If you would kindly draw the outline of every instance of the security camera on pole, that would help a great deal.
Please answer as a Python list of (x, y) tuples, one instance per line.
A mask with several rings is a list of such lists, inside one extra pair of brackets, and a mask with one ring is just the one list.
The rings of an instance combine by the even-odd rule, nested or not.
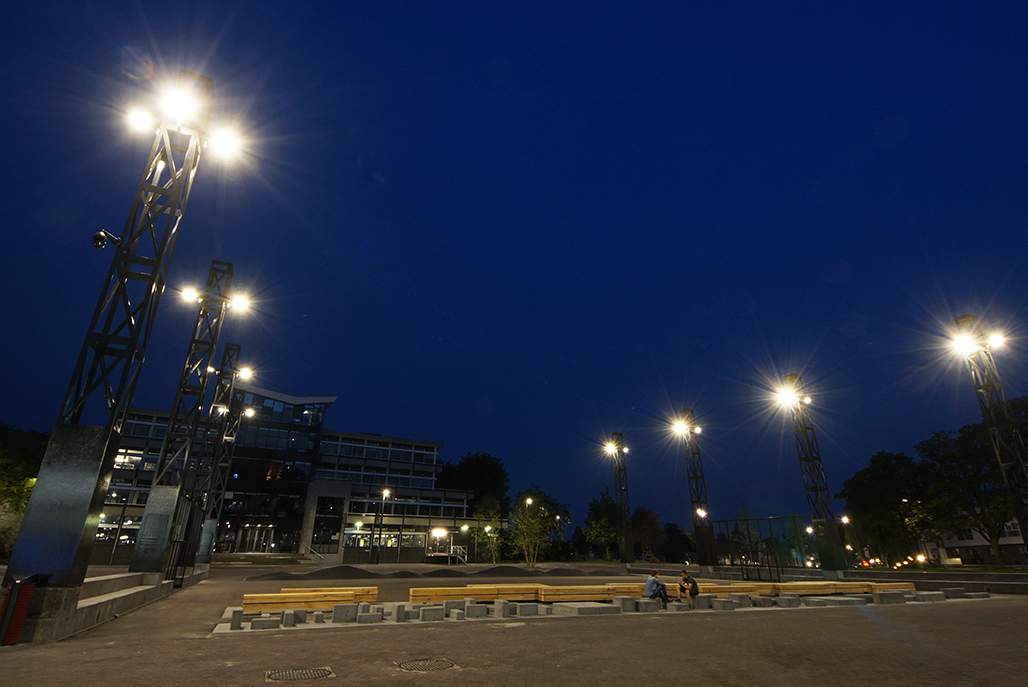
[(113, 244), (114, 253), (77, 358), (4, 579), (9, 604), (26, 580), (43, 588), (33, 606), (44, 610), (30, 613), (18, 641), (59, 639), (70, 631), (65, 622), (74, 611), (87, 568), (122, 431), (146, 355), (173, 251), (204, 148), (226, 156), (239, 151), (239, 137), (227, 129), (208, 130), (211, 82), (203, 77), (187, 74), (166, 85), (159, 94), (159, 116), (134, 107), (126, 120), (132, 130), (155, 135), (121, 237), (105, 230), (93, 234), (91, 244), (99, 249)]

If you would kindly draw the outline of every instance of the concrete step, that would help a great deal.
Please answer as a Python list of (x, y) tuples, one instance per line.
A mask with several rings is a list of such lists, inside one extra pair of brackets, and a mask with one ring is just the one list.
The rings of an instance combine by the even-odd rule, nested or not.
[(119, 573), (99, 576), (88, 577), (83, 581), (80, 598), (95, 597), (139, 586), (153, 586), (159, 583), (162, 576), (158, 573)]
[(75, 611), (64, 630), (67, 636), (109, 621), (118, 616), (124, 614), (169, 595), (173, 590), (173, 581), (168, 580), (155, 585), (137, 585), (97, 595), (80, 598)]

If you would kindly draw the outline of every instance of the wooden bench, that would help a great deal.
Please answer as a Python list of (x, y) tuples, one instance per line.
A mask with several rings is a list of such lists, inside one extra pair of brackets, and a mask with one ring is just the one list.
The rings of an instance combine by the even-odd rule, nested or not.
[(914, 582), (871, 582), (871, 592), (892, 591), (905, 591), (913, 593), (916, 590)]
[(281, 588), (279, 593), (285, 594), (308, 593), (352, 593), (356, 596), (358, 601), (365, 602), (373, 602), (378, 600), (378, 587), (372, 586), (367, 587), (323, 587), (301, 588), (285, 587)]
[(605, 601), (619, 595), (613, 591), (606, 584), (594, 585), (548, 586), (539, 590), (539, 600), (543, 602), (594, 601)]
[(469, 597), (482, 592), (495, 592), (495, 599), (514, 601), (538, 601), (540, 589), (549, 586), (542, 584), (516, 584), (471, 584), (464, 587), (474, 593), (468, 595)]
[(497, 600), (499, 591), (493, 586), (488, 585), (483, 587), (443, 587), (421, 588), (410, 588), (408, 592), (408, 599), (410, 603), (435, 603), (453, 600), (459, 600), (467, 598), (473, 598), (477, 600)]
[(335, 605), (347, 603), (368, 602), (377, 600), (377, 592), (373, 595), (366, 594), (360, 595), (350, 592), (333, 592), (258, 594), (244, 594), (242, 598), (242, 607), (245, 614), (253, 613), (294, 610), (298, 609), (315, 610), (331, 610)]

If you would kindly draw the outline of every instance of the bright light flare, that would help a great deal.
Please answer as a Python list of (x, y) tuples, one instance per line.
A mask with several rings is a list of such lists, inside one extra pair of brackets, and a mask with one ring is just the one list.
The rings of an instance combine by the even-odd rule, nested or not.
[(243, 381), (249, 381), (254, 378), (255, 373), (252, 367), (246, 366), (239, 369), (238, 374), (239, 378)]
[(785, 385), (778, 387), (775, 391), (775, 399), (780, 408), (787, 409), (792, 409), (798, 406), (800, 399), (795, 389), (790, 386)]
[(463, 533), (467, 533), (470, 529), (469, 525), (465, 524), (461, 525), (460, 530)]
[(252, 303), (251, 299), (248, 294), (242, 293), (235, 294), (230, 298), (229, 305), (232, 310), (241, 313), (245, 313), (249, 311)]
[(190, 303), (200, 302), (200, 298), (198, 290), (191, 286), (187, 286), (181, 289), (180, 296), (183, 302)]
[(448, 535), (448, 531), (445, 528), (439, 527), (431, 529), (431, 535), (433, 538), (440, 539), (444, 538)]
[(243, 415), (247, 418), (252, 418), (255, 416), (256, 412), (254, 408), (250, 407), (248, 407), (243, 411)]
[(385, 498), (389, 498), (391, 495), (391, 491), (388, 489), (383, 489), (382, 492), (382, 497)]
[(988, 345), (991, 350), (998, 350), (1003, 348), (1006, 343), (1006, 336), (1001, 332), (996, 331), (989, 334), (987, 341), (988, 341)]
[(490, 533), (492, 529), (492, 527), (491, 525), (487, 525), (483, 528), (485, 533)]
[(136, 132), (153, 132), (155, 128), (155, 121), (153, 115), (149, 112), (141, 108), (133, 107), (126, 114), (125, 121), (130, 130)]
[(690, 432), (690, 426), (683, 420), (677, 419), (672, 422), (671, 430), (674, 435), (680, 437), (686, 437)]
[(531, 506), (534, 502), (533, 498), (529, 497), (528, 496), (525, 500), (525, 504), (529, 506)]
[(703, 508), (697, 508), (695, 512), (698, 517), (702, 519), (703, 519), (707, 518), (708, 514), (708, 512)]
[(194, 120), (201, 108), (201, 102), (192, 89), (180, 84), (172, 84), (164, 87), (160, 93), (159, 100), (161, 112), (167, 119), (177, 123), (188, 123)]
[(239, 157), (243, 146), (243, 140), (239, 133), (235, 128), (229, 127), (219, 127), (213, 131), (208, 141), (208, 146), (212, 154), (219, 159), (224, 160), (231, 160)]
[(843, 525), (847, 525), (850, 524), (851, 520), (848, 515), (845, 515), (841, 516), (840, 520)]
[(955, 354), (964, 358), (969, 358), (981, 350), (981, 346), (973, 335), (966, 333), (961, 333), (954, 336), (951, 340), (951, 347)]
[(613, 456), (617, 454), (618, 450), (617, 445), (613, 442), (608, 442), (604, 444), (604, 452), (609, 456)]
[(916, 557), (916, 562), (921, 564), (925, 563), (927, 559), (925, 555), (918, 553)]
[(813, 535), (815, 531), (813, 527), (812, 526), (808, 526), (805, 528), (805, 532), (809, 535)]

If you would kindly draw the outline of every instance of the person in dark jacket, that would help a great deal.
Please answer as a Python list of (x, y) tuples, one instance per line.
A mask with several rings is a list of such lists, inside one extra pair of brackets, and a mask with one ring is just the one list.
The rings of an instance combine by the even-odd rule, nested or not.
[(699, 593), (698, 581), (688, 573), (684, 568), (681, 572), (681, 576), (679, 583), (680, 599), (687, 600), (690, 609), (695, 609), (695, 600)]

